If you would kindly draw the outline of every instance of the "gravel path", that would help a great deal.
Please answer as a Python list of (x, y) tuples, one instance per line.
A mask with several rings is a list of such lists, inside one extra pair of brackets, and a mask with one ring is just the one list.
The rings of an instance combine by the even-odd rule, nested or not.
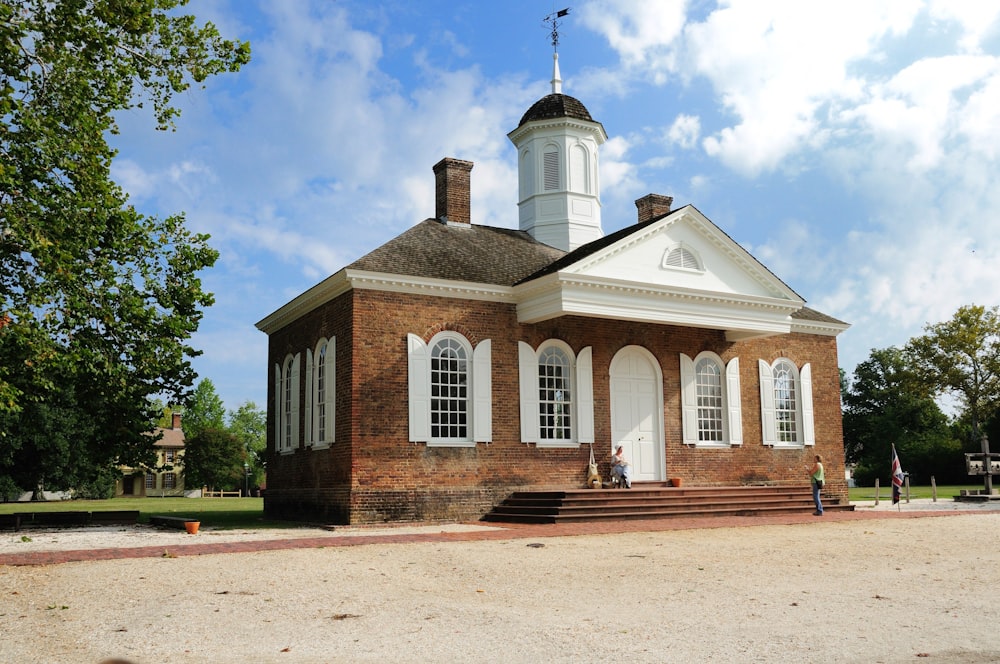
[[(1000, 581), (1000, 510), (938, 518), (814, 520), (799, 524), (519, 539), (371, 545), (250, 553), (103, 561), (29, 567), (0, 566), (0, 662), (93, 663), (122, 656), (138, 664), (166, 662), (575, 662), (611, 659), (634, 662), (914, 662), (980, 663), (1000, 661), (995, 591)], [(11, 543), (3, 533), (0, 550)]]

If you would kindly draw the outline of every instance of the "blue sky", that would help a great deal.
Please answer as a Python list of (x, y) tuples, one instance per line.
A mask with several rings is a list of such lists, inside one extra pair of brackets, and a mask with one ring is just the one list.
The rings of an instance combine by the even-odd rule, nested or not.
[[(828, 1), (587, 0), (574, 3), (560, 30), (560, 65), (565, 93), (580, 99), (610, 135), (601, 152), (602, 218), (606, 234), (635, 222), (634, 200), (650, 192), (672, 195), (676, 206), (692, 203), (819, 310), (853, 324), (839, 339), (840, 365), (849, 372), (875, 348), (903, 344), (927, 323), (947, 320), (961, 304), (998, 304), (1000, 294), (1000, 5), (974, 0)], [(253, 324), (299, 293), (435, 212), (432, 165), (447, 155), (476, 162), (472, 175), (472, 222), (517, 227), (515, 151), (506, 136), (529, 105), (549, 92), (553, 52), (542, 17), (568, 5), (528, 1), (192, 0), (187, 10), (252, 45), (254, 59), (238, 74), (219, 77), (177, 99), (182, 111), (177, 132), (157, 133), (141, 110), (124, 116), (113, 173), (140, 211), (158, 216), (184, 211), (192, 230), (209, 233), (222, 257), (202, 279), (217, 298), (192, 343), (205, 353), (193, 362), (201, 377), (211, 378), (229, 410), (249, 400), (266, 405), (266, 337)]]

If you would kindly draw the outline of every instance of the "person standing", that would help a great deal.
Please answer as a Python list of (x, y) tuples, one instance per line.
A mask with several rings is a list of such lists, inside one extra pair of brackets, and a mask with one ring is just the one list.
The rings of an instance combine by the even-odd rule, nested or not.
[(813, 514), (816, 516), (822, 516), (824, 512), (821, 497), (821, 490), (823, 489), (825, 478), (821, 455), (816, 454), (815, 457), (815, 462), (810, 471), (810, 475), (815, 506), (815, 510)]

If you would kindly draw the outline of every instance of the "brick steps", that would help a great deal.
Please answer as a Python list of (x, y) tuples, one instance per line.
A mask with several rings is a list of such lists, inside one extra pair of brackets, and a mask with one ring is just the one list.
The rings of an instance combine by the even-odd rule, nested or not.
[[(814, 509), (810, 485), (786, 486), (668, 487), (659, 483), (634, 483), (632, 489), (611, 489), (516, 492), (483, 517), (483, 521), (526, 523), (565, 523), (608, 520), (647, 519), (678, 517), (739, 516), (811, 513)], [(824, 510), (853, 511), (853, 506), (824, 500)]]

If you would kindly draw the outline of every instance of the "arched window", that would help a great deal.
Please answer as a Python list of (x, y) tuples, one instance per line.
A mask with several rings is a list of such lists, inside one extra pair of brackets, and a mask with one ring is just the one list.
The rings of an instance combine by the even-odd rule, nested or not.
[(792, 364), (786, 361), (780, 361), (771, 369), (774, 382), (774, 409), (778, 444), (795, 444), (800, 442), (798, 431), (799, 427), (798, 408), (799, 401), (796, 377), (797, 372)]
[(698, 437), (700, 442), (723, 442), (723, 401), (722, 374), (720, 364), (709, 358), (702, 358), (695, 366), (698, 416)]
[(301, 354), (287, 356), (282, 366), (279, 388), (276, 396), (278, 417), (276, 445), (277, 451), (284, 453), (291, 452), (298, 446), (299, 424), (299, 371)]
[(779, 358), (772, 364), (759, 360), (759, 372), (761, 384), (761, 408), (763, 444), (781, 447), (796, 447), (815, 444), (815, 437), (812, 400), (811, 367), (807, 362), (800, 370), (789, 358)]
[(572, 438), (572, 394), (571, 363), (566, 353), (560, 347), (550, 346), (541, 352), (538, 360), (539, 418), (540, 436), (541, 440), (568, 441)]
[(324, 447), (334, 441), (335, 411), (335, 339), (321, 338), (313, 350), (307, 352), (306, 380), (308, 387), (307, 410), (305, 419), (307, 428), (306, 437), (308, 444), (315, 448)]
[(469, 440), (469, 354), (464, 345), (454, 338), (443, 338), (431, 347), (431, 438), (441, 440)]
[(594, 417), (592, 363), (592, 347), (586, 347), (575, 356), (570, 346), (561, 340), (551, 339), (541, 343), (537, 351), (525, 342), (518, 342), (521, 432), (523, 442), (535, 443), (540, 447), (575, 447), (582, 443), (594, 443)]
[(434, 446), (474, 446), (476, 442), (492, 442), (491, 351), (491, 340), (483, 340), (473, 349), (466, 338), (456, 332), (446, 331), (436, 335), (426, 344), (421, 337), (411, 334), (407, 335), (408, 351), (409, 419), (410, 440)]
[(726, 364), (715, 352), (703, 351), (693, 359), (685, 354), (680, 354), (683, 444), (710, 447), (742, 444), (742, 422), (739, 365), (739, 358), (733, 358)]

